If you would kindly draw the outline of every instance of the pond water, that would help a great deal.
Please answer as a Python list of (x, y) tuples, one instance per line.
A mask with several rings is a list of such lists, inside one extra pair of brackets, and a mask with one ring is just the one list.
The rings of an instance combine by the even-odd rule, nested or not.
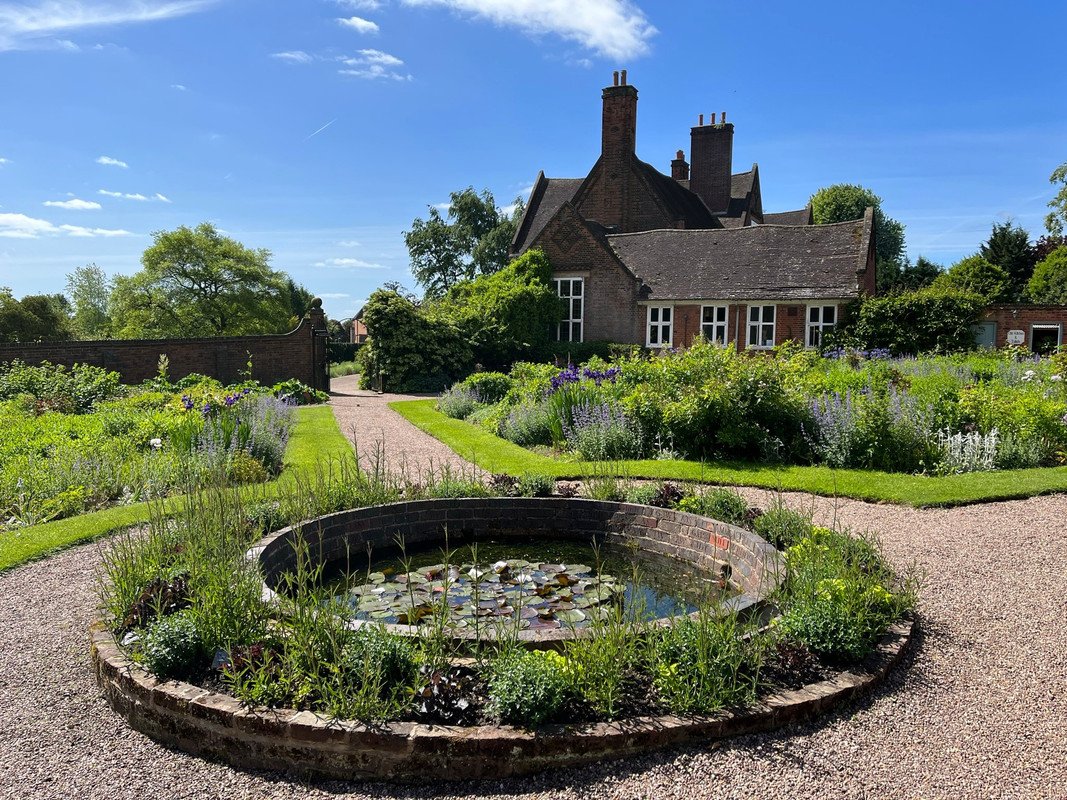
[(701, 594), (725, 594), (717, 576), (709, 576), (681, 561), (602, 544), (598, 549), (575, 541), (541, 539), (524, 542), (485, 541), (447, 553), (438, 548), (407, 554), (407, 561), (399, 557), (374, 558), (364, 570), (347, 574), (338, 569), (333, 582), (335, 596), (353, 607), (357, 619), (387, 623), (410, 624), (429, 621), (447, 598), (451, 627), (483, 629), (502, 624), (517, 625), (523, 630), (580, 628), (621, 609), (647, 620), (686, 614), (695, 610)]

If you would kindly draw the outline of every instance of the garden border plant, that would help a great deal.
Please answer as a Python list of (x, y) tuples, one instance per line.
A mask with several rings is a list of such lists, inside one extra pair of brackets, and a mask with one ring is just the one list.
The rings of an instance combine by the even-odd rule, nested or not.
[(482, 428), (444, 415), (434, 409), (435, 400), (392, 401), (390, 408), (479, 467), (491, 472), (535, 470), (559, 479), (575, 480), (609, 474), (635, 479), (665, 479), (805, 492), (828, 497), (844, 497), (873, 502), (889, 502), (918, 507), (945, 507), (1013, 499), (1067, 491), (1067, 467), (1020, 469), (935, 476), (804, 466), (727, 461), (714, 463), (683, 460), (641, 460), (598, 462), (566, 462), (544, 457), (489, 433)]

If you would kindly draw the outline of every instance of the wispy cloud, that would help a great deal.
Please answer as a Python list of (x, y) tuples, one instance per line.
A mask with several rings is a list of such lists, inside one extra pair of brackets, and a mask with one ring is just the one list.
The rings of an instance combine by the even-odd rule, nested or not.
[(0, 213), (0, 237), (30, 239), (48, 235), (54, 236), (63, 235), (78, 237), (106, 237), (127, 236), (134, 235), (127, 230), (114, 230), (68, 225), (57, 226), (46, 220), (30, 217), (24, 214)]
[(337, 4), (343, 7), (355, 10), (359, 10), (374, 11), (378, 10), (382, 7), (382, 3), (377, 0), (334, 0)]
[(37, 0), (31, 4), (6, 3), (0, 6), (0, 51), (37, 47), (59, 35), (89, 28), (158, 21), (196, 12), (212, 4), (215, 0), (173, 0), (169, 2), (149, 2), (145, 0), (106, 0), (100, 3), (87, 0)]
[(350, 297), (350, 294), (346, 293), (321, 293), (317, 296), (324, 299), (341, 299)]
[(499, 26), (514, 28), (532, 36), (553, 35), (574, 42), (605, 57), (621, 59), (644, 55), (649, 52), (649, 40), (658, 32), (639, 8), (627, 0), (525, 0), (400, 0), (407, 6), (441, 6), (488, 20)]
[(187, 91), (187, 87), (182, 84), (171, 84), (170, 87), (171, 88), (181, 92)]
[(118, 166), (124, 168), (128, 167), (127, 163), (117, 159), (107, 156), (101, 156), (96, 159), (96, 163), (104, 165)]
[(64, 39), (58, 39), (54, 42), (61, 48), (73, 52), (78, 52), (81, 48), (77, 44), (72, 41)]
[(345, 240), (337, 243), (338, 246), (343, 247), (358, 247), (362, 246), (360, 242), (353, 240)]
[(154, 197), (158, 201), (166, 203), (171, 203), (172, 201), (168, 198), (160, 193), (156, 193)]
[(315, 263), (314, 266), (338, 269), (353, 269), (357, 268), (368, 269), (385, 269), (384, 265), (371, 263), (355, 258), (331, 258)]
[(296, 51), (290, 51), (275, 53), (271, 54), (271, 57), (290, 63), (311, 63), (314, 59), (314, 57), (303, 51), (298, 50)]
[(169, 203), (172, 202), (160, 193), (156, 193), (150, 197), (140, 193), (127, 193), (103, 189), (99, 189), (98, 194), (109, 197), (121, 199), (145, 202), (152, 201), (157, 201)]
[(11, 163), (9, 159), (4, 158), (0, 158), (0, 167), (1, 167), (7, 164)]
[(324, 125), (319, 128), (312, 133), (305, 137), (304, 142), (309, 140), (323, 131), (331, 125), (337, 120), (335, 119), (331, 120)]
[(399, 72), (393, 68), (402, 66), (404, 62), (400, 59), (387, 53), (373, 49), (359, 50), (356, 57), (343, 56), (339, 60), (349, 68), (339, 70), (340, 74), (367, 79), (388, 79), (400, 81), (412, 81), (412, 75)]
[(77, 198), (73, 198), (65, 201), (44, 201), (45, 206), (60, 208), (68, 210), (93, 210), (100, 209), (101, 205), (94, 201), (88, 201)]
[(344, 26), (352, 29), (362, 34), (375, 33), (379, 33), (379, 26), (374, 22), (355, 16), (347, 18), (338, 18), (338, 23)]

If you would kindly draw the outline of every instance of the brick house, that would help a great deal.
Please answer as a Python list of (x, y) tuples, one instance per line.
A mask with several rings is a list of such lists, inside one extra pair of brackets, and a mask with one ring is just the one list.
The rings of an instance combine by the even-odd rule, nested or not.
[(744, 173), (732, 173), (733, 125), (714, 115), (691, 129), (691, 165), (679, 149), (667, 177), (635, 155), (637, 91), (621, 72), (603, 92), (602, 154), (585, 178), (548, 178), (540, 172), (512, 244), (513, 256), (531, 248), (543, 249), (551, 261), (557, 291), (567, 302), (567, 313), (556, 334), (563, 341), (609, 340), (655, 347), (687, 347), (698, 334), (733, 348), (767, 349), (792, 338), (817, 347), (824, 329), (835, 325), (844, 304), (875, 289), (873, 210), (856, 221), (814, 227), (810, 208), (776, 214), (763, 212), (757, 164)]

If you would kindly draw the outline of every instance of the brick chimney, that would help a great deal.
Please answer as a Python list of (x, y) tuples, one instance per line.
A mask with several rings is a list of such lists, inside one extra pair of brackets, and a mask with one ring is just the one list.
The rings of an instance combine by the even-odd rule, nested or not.
[(671, 163), (671, 175), (674, 180), (679, 181), (685, 181), (689, 179), (690, 171), (690, 166), (685, 160), (683, 150), (678, 150), (675, 158)]
[(711, 124), (704, 125), (704, 115), (700, 115), (699, 124), (691, 129), (691, 166), (690, 189), (702, 198), (711, 212), (720, 213), (728, 210), (731, 194), (733, 125), (726, 123), (726, 116), (724, 111), (721, 122), (716, 122), (716, 114), (711, 114)]
[(627, 160), (635, 154), (637, 99), (637, 89), (626, 83), (626, 71), (622, 70), (621, 74), (617, 71), (613, 73), (613, 85), (603, 89), (602, 142), (602, 158), (606, 161)]

